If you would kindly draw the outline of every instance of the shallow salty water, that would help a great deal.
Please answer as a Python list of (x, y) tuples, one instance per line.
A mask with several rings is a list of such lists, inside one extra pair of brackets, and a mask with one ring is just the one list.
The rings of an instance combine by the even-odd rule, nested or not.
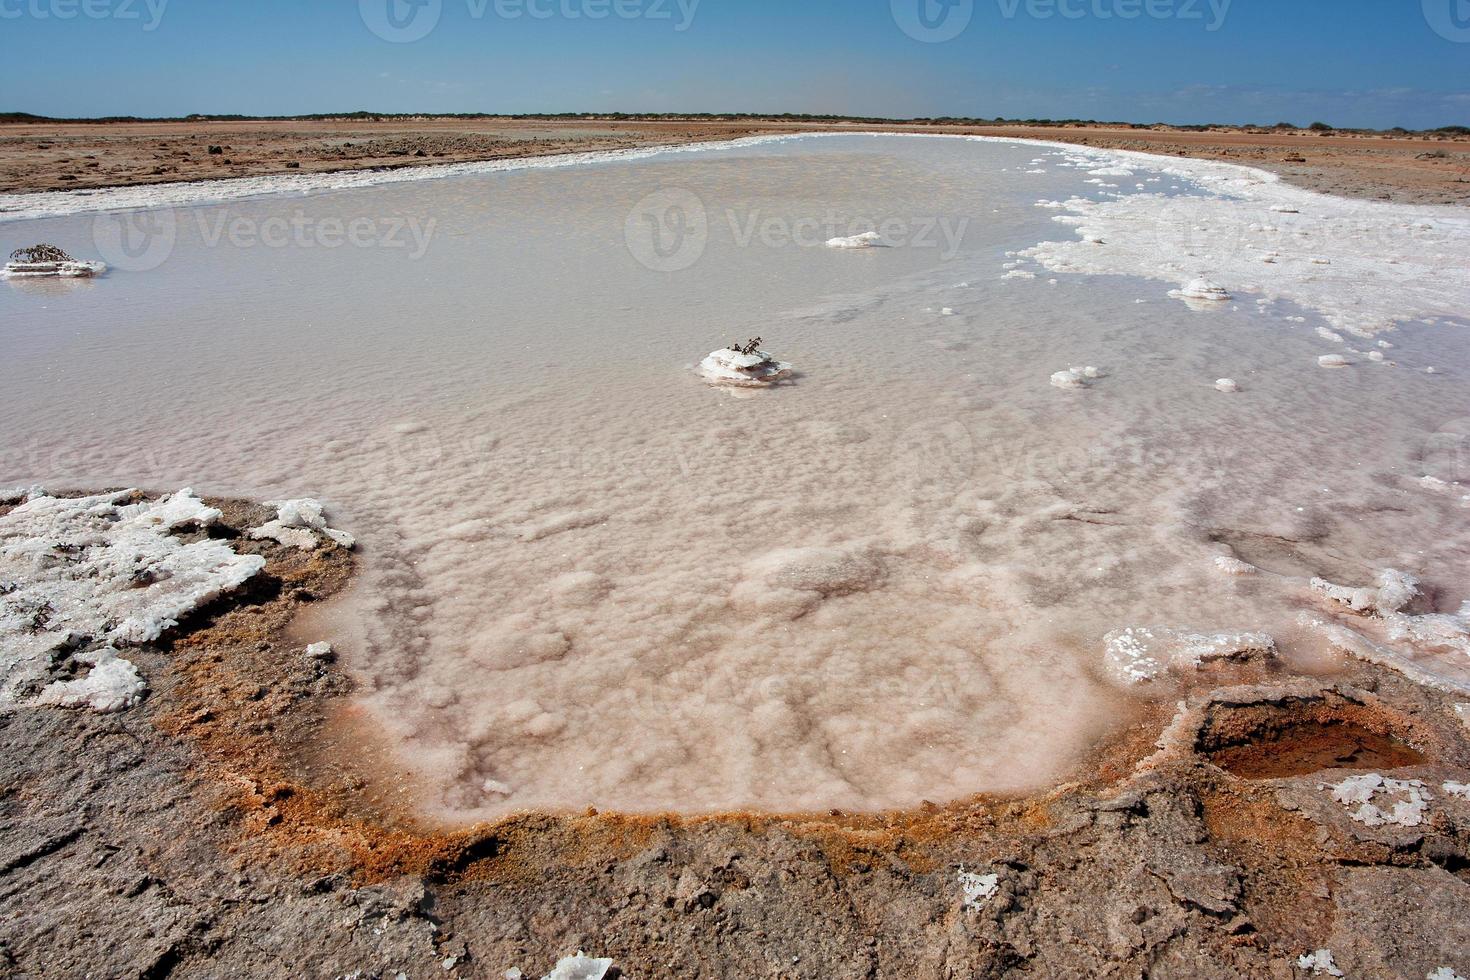
[[(1217, 190), (1163, 169), (1097, 179), (1067, 150), (963, 140), (857, 136), (788, 141), (187, 206), (136, 218), (167, 230), (171, 247), (121, 252), (123, 267), (92, 283), (0, 285), (1, 483), (60, 487), (134, 485), (256, 497), (319, 496), (362, 543), (364, 574), (351, 596), (314, 624), (363, 680), (362, 707), (423, 783), (428, 811), (466, 819), (529, 806), (676, 809), (878, 807), (1039, 786), (1062, 777), (1133, 703), (1103, 673), (1103, 635), (1134, 625), (1272, 632), (1292, 665), (1330, 672), (1337, 657), (1297, 621), (1308, 575), (1363, 586), (1384, 566), (1420, 574), (1434, 603), (1451, 612), (1470, 592), (1464, 494), (1426, 491), (1418, 478), (1465, 479), (1470, 337), (1460, 322), (1409, 322), (1379, 339), (1327, 339), (1318, 311), (1248, 293), (1199, 311), (1167, 296), (1171, 284), (1128, 259), (1088, 267), (1064, 251), (1007, 256), (1071, 234), (1039, 200), (1116, 210), (1149, 193), (1159, 214), (1213, 203)], [(710, 350), (754, 335), (801, 373), (792, 385), (739, 397), (703, 384), (690, 368)], [(51, 240), (84, 257), (115, 250), (113, 217), (76, 216), (0, 224), (5, 248)], [(1455, 314), (1453, 297), (1425, 289), (1403, 297), (1406, 315)], [(1072, 365), (1097, 365), (1105, 375), (1087, 390), (1057, 390), (1047, 379)], [(895, 247), (853, 251), (820, 244), (876, 226)], [(1230, 554), (1277, 574), (1230, 579), (1213, 566)], [(1121, 243), (1137, 214), (1086, 213)], [(1324, 370), (1318, 356), (1353, 351), (1350, 368)], [(1435, 247), (1464, 249), (1453, 227)], [(332, 245), (356, 222), (358, 244)]]

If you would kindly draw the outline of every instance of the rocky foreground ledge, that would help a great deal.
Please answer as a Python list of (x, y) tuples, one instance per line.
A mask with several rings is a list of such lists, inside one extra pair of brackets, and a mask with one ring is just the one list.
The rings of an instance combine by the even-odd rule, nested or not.
[[(891, 815), (680, 816), (528, 815), (454, 834), (425, 829), (375, 803), (352, 769), (306, 763), (351, 686), (324, 648), (288, 640), (285, 628), (299, 612), (343, 589), (355, 568), (350, 541), (304, 500), (269, 506), (127, 492), (93, 497), (85, 508), (42, 494), (0, 502), (0, 746), (0, 975), (23, 977), (327, 977), (648, 978), (1049, 977), (1468, 977), (1470, 960), (1470, 735), (1455, 699), (1369, 662), (1333, 683), (1285, 676), (1275, 664), (1206, 663), (1200, 693), (1127, 732), (1087, 767), (1088, 778), (1029, 800), (975, 799)], [(82, 589), (126, 569), (132, 586), (117, 593)], [(30, 531), (48, 508), (57, 537), (46, 546)], [(41, 579), (53, 598), (36, 601)]]

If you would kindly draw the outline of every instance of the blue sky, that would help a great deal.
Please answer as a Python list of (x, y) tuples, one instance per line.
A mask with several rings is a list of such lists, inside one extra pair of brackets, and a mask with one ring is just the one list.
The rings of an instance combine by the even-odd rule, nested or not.
[(1414, 127), (1470, 124), (1470, 0), (0, 0), (0, 109), (51, 115), (287, 114), (362, 109), (411, 112), (704, 111), (817, 112), (889, 116), (1071, 117), (1184, 123), (1322, 121), (1342, 126)]

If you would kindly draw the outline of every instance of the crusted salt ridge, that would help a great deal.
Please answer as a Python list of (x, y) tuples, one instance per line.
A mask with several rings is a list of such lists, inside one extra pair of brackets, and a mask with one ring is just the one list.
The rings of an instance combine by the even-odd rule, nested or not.
[(759, 350), (749, 354), (730, 349), (711, 352), (700, 364), (699, 371), (711, 383), (740, 387), (765, 387), (790, 377), (793, 365), (776, 360), (769, 352)]
[(1110, 632), (1105, 637), (1105, 666), (1112, 677), (1127, 687), (1152, 682), (1168, 672), (1194, 669), (1207, 662), (1226, 659), (1239, 660), (1275, 656), (1275, 638), (1260, 632), (1238, 632), (1204, 633), (1156, 626), (1152, 627), (1131, 627)]
[[(265, 567), (263, 557), (238, 554), (225, 542), (208, 539), (187, 543), (169, 532), (186, 525), (207, 527), (221, 516), (186, 489), (160, 500), (137, 502), (135, 490), (78, 498), (34, 496), (0, 518), (0, 701), (1, 705), (24, 699), (54, 679), (50, 673), (63, 654), (92, 647), (147, 643), (157, 639), (185, 614), (236, 588)], [(51, 702), (112, 704), (141, 694), (131, 682), (130, 664), (83, 652), (74, 658), (85, 663), (89, 655), (104, 673), (92, 682), (49, 689)]]
[(1374, 613), (1384, 616), (1399, 612), (1419, 594), (1419, 581), (1411, 575), (1392, 569), (1383, 569), (1378, 574), (1376, 586), (1355, 588), (1336, 585), (1320, 578), (1311, 578), (1310, 587), (1335, 602), (1345, 606), (1357, 613)]
[(1357, 658), (1394, 669), (1419, 684), (1453, 693), (1470, 694), (1470, 602), (1464, 602), (1457, 613), (1406, 614), (1402, 610), (1420, 593), (1418, 579), (1395, 569), (1380, 570), (1375, 585), (1364, 587), (1339, 586), (1316, 577), (1309, 582), (1310, 588), (1328, 600), (1334, 608), (1353, 613), (1357, 626), (1325, 621), (1307, 612), (1300, 615), (1301, 624), (1319, 633), (1334, 647)]

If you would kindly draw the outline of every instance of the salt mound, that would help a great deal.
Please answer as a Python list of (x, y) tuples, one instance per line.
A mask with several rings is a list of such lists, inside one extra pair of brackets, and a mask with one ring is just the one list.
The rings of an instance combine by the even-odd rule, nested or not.
[(1320, 578), (1310, 579), (1311, 588), (1358, 613), (1375, 613), (1380, 616), (1388, 616), (1400, 611), (1419, 594), (1419, 581), (1411, 575), (1392, 569), (1386, 569), (1379, 572), (1376, 586), (1357, 588), (1335, 585)]
[(269, 502), (264, 506), (277, 508), (277, 519), (248, 531), (249, 537), (256, 540), (274, 540), (289, 547), (296, 547), (302, 550), (313, 550), (319, 542), (318, 532), (349, 551), (355, 546), (355, 539), (351, 534), (329, 527), (324, 515), (324, 506), (317, 500), (310, 497), (287, 501)]
[(764, 387), (788, 378), (792, 372), (792, 365), (778, 361), (767, 352), (758, 349), (748, 353), (728, 348), (713, 352), (704, 359), (699, 368), (700, 374), (713, 383), (741, 387)]
[(1216, 389), (1225, 393), (1235, 393), (1241, 391), (1238, 383), (1232, 379), (1226, 378), (1222, 378), (1215, 382)]
[(882, 236), (876, 232), (868, 232), (858, 235), (832, 238), (825, 243), (827, 247), (843, 249), (857, 249), (882, 247)]
[[(0, 704), (22, 700), (53, 678), (53, 666), (65, 651), (153, 642), (188, 613), (242, 584), (265, 566), (263, 557), (237, 554), (226, 542), (210, 539), (186, 542), (169, 532), (185, 526), (209, 527), (221, 516), (186, 489), (156, 501), (135, 502), (139, 494), (132, 490), (79, 498), (33, 497), (0, 519)], [(88, 676), (48, 687), (47, 703), (85, 704), (114, 711), (142, 695), (133, 665), (99, 651), (76, 653), (74, 659), (94, 667)]]
[(1091, 381), (1102, 377), (1102, 373), (1098, 368), (1091, 366), (1084, 367), (1073, 367), (1064, 371), (1057, 372), (1051, 376), (1050, 383), (1057, 388), (1066, 389), (1083, 389), (1089, 387)]
[(786, 615), (794, 619), (810, 611), (825, 600), (871, 591), (882, 587), (886, 580), (886, 566), (877, 555), (862, 547), (810, 547), (773, 551), (746, 564), (742, 570), (741, 581), (731, 593), (731, 601), (738, 605), (749, 606), (761, 611)]
[(1221, 285), (1205, 278), (1197, 278), (1187, 283), (1178, 290), (1171, 291), (1170, 295), (1179, 298), (1223, 302), (1232, 299), (1232, 295)]
[(1205, 662), (1226, 659), (1237, 660), (1274, 656), (1276, 647), (1274, 638), (1264, 633), (1223, 633), (1205, 634), (1165, 627), (1132, 627), (1108, 633), (1105, 638), (1105, 665), (1110, 675), (1117, 681), (1127, 686), (1150, 682), (1171, 670), (1195, 669)]

